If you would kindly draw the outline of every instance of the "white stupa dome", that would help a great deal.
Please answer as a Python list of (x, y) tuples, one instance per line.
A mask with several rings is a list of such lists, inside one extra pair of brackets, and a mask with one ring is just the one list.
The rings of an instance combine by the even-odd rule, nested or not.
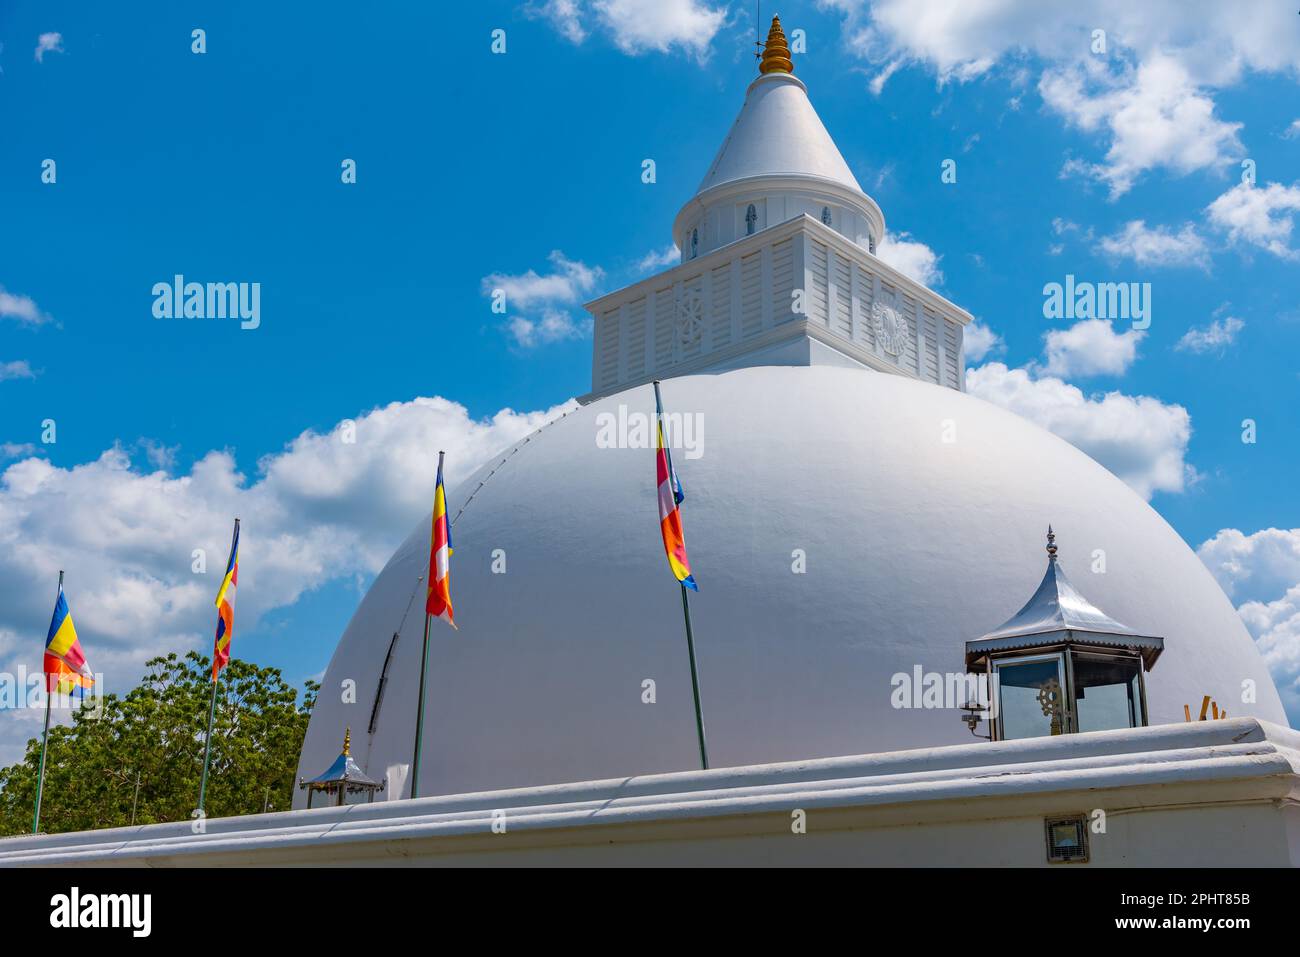
[[(1151, 724), (1183, 721), (1183, 705), (1210, 693), (1234, 715), (1286, 723), (1282, 705), (1258, 651), (1229, 602), (1195, 554), (1146, 502), (1079, 450), (1011, 413), (955, 390), (867, 369), (762, 366), (664, 381), (665, 406), (703, 422), (701, 456), (674, 455), (687, 496), (683, 508), (686, 541), (700, 592), (691, 602), (711, 763), (718, 767), (971, 742), (953, 710), (897, 710), (890, 705), (891, 677), (902, 671), (962, 672), (964, 643), (1007, 621), (1043, 578), (1045, 526), (1055, 526), (1062, 565), (1088, 600), (1141, 633), (1165, 637), (1165, 651), (1147, 680)], [(638, 386), (583, 406), (496, 459), (450, 494), (455, 543), (451, 582), (460, 632), (433, 622), (421, 784), (421, 795), (616, 777), (699, 767), (679, 589), (667, 567), (657, 521), (653, 451), (597, 447), (600, 415), (653, 412), (653, 390)], [(344, 727), (352, 727), (352, 754), (376, 779), (411, 761), (429, 523), (421, 521), (378, 577), (337, 646), (307, 733), (299, 773), (310, 777), (335, 759)], [(1238, 705), (1246, 679), (1256, 682), (1257, 702)], [(386, 686), (376, 714), (374, 697), (391, 647)], [(792, 573), (793, 550), (806, 552), (806, 574)], [(339, 700), (346, 679), (356, 682), (356, 703)], [(1092, 573), (1094, 550), (1105, 552), (1105, 574)], [(642, 702), (645, 680), (655, 681), (655, 704)], [(957, 441), (940, 441), (951, 423)]]

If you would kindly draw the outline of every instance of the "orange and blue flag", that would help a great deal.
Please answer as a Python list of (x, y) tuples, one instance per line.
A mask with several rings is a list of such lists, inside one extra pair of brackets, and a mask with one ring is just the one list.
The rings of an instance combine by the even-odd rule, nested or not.
[(236, 519), (231, 549), (226, 572), (215, 600), (218, 616), (212, 664), (212, 678), (215, 683), (221, 670), (229, 663), (231, 641), (233, 634), (233, 613), (237, 588), (240, 521)]
[(692, 575), (684, 541), (680, 505), (684, 499), (684, 491), (672, 463), (663, 428), (663, 412), (657, 381), (655, 385), (656, 407), (657, 454), (656, 461), (659, 511), (661, 531), (669, 564), (676, 579), (685, 587), (698, 591), (698, 587)]
[(429, 564), (427, 578), (426, 614), (432, 617), (443, 619), (456, 630), (450, 593), (449, 574), (450, 557), (453, 553), (450, 522), (447, 515), (446, 498), (443, 475), (443, 453), (440, 452), (435, 489)]
[(60, 584), (57, 600), (46, 642), (44, 657), (44, 669), (47, 691), (56, 694), (66, 694), (78, 688), (84, 694), (85, 689), (94, 686), (94, 678), (89, 669), (74, 624), (63, 589)]

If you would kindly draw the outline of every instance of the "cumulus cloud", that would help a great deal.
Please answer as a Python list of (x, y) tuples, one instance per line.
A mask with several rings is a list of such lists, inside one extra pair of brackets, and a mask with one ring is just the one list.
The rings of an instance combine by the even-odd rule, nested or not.
[(1175, 349), (1199, 354), (1214, 351), (1222, 352), (1226, 347), (1234, 342), (1238, 334), (1245, 324), (1240, 318), (1229, 316), (1212, 320), (1208, 326), (1189, 329), (1176, 344)]
[[(1044, 3), (1039, 0), (1000, 0), (994, 4), (952, 0), (819, 0), (819, 6), (844, 14), (844, 39), (849, 48), (876, 68), (891, 73), (905, 65), (918, 64), (936, 74), (941, 83), (973, 81), (1000, 67), (1014, 75), (1031, 68), (1040, 70), (1040, 92), (1061, 115), (1105, 138), (1108, 149), (1104, 162), (1078, 166), (1107, 181), (1116, 196), (1124, 192), (1146, 170), (1161, 166), (1180, 173), (1215, 165), (1240, 152), (1235, 125), (1214, 117), (1213, 91), (1235, 84), (1246, 71), (1300, 74), (1300, 17), (1283, 4), (1257, 4), (1248, 16), (1217, 0), (1074, 0), (1070, 3)], [(1105, 53), (1093, 53), (1093, 30), (1105, 29)]]
[(1121, 478), (1147, 500), (1157, 492), (1181, 492), (1196, 475), (1185, 459), (1191, 433), (1190, 416), (1185, 408), (1146, 396), (1131, 396), (1116, 391), (1086, 396), (1079, 388), (1054, 377), (1035, 377), (1026, 369), (1010, 369), (1004, 363), (994, 362), (967, 371), (967, 390), (972, 394), (1017, 413), (1070, 442)]
[(1300, 252), (1290, 247), (1296, 211), (1300, 211), (1300, 183), (1284, 186), (1278, 183), (1271, 183), (1262, 187), (1240, 183), (1214, 200), (1207, 209), (1208, 219), (1212, 224), (1226, 232), (1230, 242), (1243, 245), (1252, 245), (1285, 259), (1300, 258)]
[(45, 54), (51, 52), (64, 53), (62, 44), (63, 40), (61, 33), (55, 32), (47, 32), (39, 35), (34, 57), (37, 62), (43, 62)]
[(661, 250), (651, 250), (638, 263), (639, 272), (646, 273), (672, 266), (680, 263), (680, 251), (675, 244), (670, 243)]
[(1141, 266), (1196, 266), (1207, 269), (1209, 262), (1209, 252), (1207, 244), (1190, 223), (1185, 224), (1181, 230), (1175, 233), (1167, 226), (1147, 227), (1145, 221), (1140, 219), (1128, 222), (1120, 232), (1100, 239), (1102, 251), (1113, 258), (1130, 260)]
[(578, 0), (548, 0), (540, 4), (530, 4), (524, 8), (526, 14), (532, 17), (546, 19), (563, 36), (574, 44), (582, 44), (589, 34), (582, 23), (582, 9)]
[(1068, 4), (1050, 4), (1035, 0), (1002, 0), (996, 3), (974, 3), (958, 0), (818, 0), (821, 7), (840, 11), (845, 17), (845, 40), (853, 51), (877, 64), (900, 60), (924, 64), (946, 82), (972, 80), (989, 72), (1001, 61), (1011, 61), (1017, 69), (1026, 53), (1047, 61), (1071, 61), (1092, 58), (1092, 30), (1105, 27), (1108, 57), (1127, 52), (1141, 59), (1158, 52), (1175, 57), (1198, 83), (1218, 87), (1234, 83), (1245, 71), (1300, 72), (1300, 25), (1294, 11), (1282, 5), (1262, 5), (1245, 18), (1237, 8), (1212, 0), (1146, 0), (1138, 5), (1128, 0), (1076, 0)]
[(626, 53), (637, 54), (652, 50), (663, 53), (675, 46), (681, 47), (701, 60), (706, 56), (713, 38), (726, 22), (726, 6), (714, 8), (698, 0), (596, 0), (594, 6), (602, 24), (612, 32), (616, 45)]
[(939, 268), (940, 256), (924, 243), (916, 240), (906, 232), (895, 235), (889, 233), (877, 244), (877, 255), (882, 261), (922, 284), (931, 287), (943, 282), (943, 275)]
[[(487, 419), (473, 419), (462, 405), (437, 397), (388, 404), (326, 432), (304, 431), (280, 452), (263, 457), (250, 479), (228, 451), (208, 451), (184, 474), (137, 469), (124, 449), (115, 446), (85, 464), (61, 468), (42, 458), (23, 457), (0, 472), (0, 632), (42, 636), (50, 614), (51, 588), (59, 569), (65, 569), (78, 627), (94, 668), (105, 674), (108, 690), (121, 690), (137, 679), (145, 658), (169, 650), (206, 649), (211, 640), (212, 602), (234, 515), (242, 517), (244, 554), (239, 601), (240, 627), (246, 636), (269, 610), (294, 604), (303, 593), (333, 580), (374, 574), (429, 508), (429, 485), (439, 448), (448, 449), (447, 478), (452, 485), (493, 455), (574, 406), (570, 403), (543, 411), (519, 413), (506, 408)], [(0, 653), (0, 669), (13, 674), (20, 663), (32, 672), (40, 667), (40, 642), (25, 640)], [(0, 721), (0, 764), (11, 760), (29, 732)], [(206, 551), (207, 574), (191, 572), (195, 548)]]
[[(1105, 129), (1111, 142), (1102, 164), (1072, 164), (1071, 168), (1088, 174), (1108, 184), (1113, 199), (1129, 191), (1143, 172), (1164, 166), (1181, 175), (1205, 168), (1219, 168), (1243, 156), (1244, 150), (1236, 134), (1241, 125), (1216, 119), (1213, 100), (1199, 92), (1184, 67), (1173, 56), (1153, 55), (1136, 69), (1133, 77), (1102, 75), (1089, 60), (1086, 66), (1072, 66), (1044, 73), (1038, 89), (1048, 107), (1061, 114), (1068, 122), (1090, 133)], [(1093, 95), (1089, 88), (1099, 85), (1102, 89)]]
[(32, 455), (36, 453), (37, 449), (35, 445), (31, 443), (0, 442), (0, 461)]
[(1254, 638), (1278, 689), (1288, 714), (1294, 715), (1300, 712), (1300, 583), (1287, 590), (1281, 598), (1268, 602), (1250, 601), (1239, 607), (1238, 612)]
[(1257, 599), (1273, 597), (1300, 581), (1300, 528), (1290, 529), (1269, 528), (1250, 534), (1231, 528), (1223, 529), (1199, 547), (1198, 554), (1229, 596)]
[(51, 317), (44, 313), (30, 297), (8, 292), (0, 285), (0, 319), (10, 319), (27, 326), (38, 326), (46, 324), (52, 321)]
[(963, 354), (967, 363), (979, 362), (991, 355), (1005, 351), (1005, 344), (1001, 336), (988, 327), (979, 322), (973, 322), (965, 328), (963, 338)]
[(1136, 359), (1138, 344), (1146, 333), (1132, 329), (1117, 333), (1109, 321), (1104, 319), (1082, 320), (1066, 330), (1051, 330), (1044, 336), (1046, 361), (1043, 371), (1048, 375), (1065, 377), (1124, 374)]
[(1237, 529), (1222, 529), (1198, 548), (1198, 554), (1228, 595), (1246, 599), (1238, 606), (1238, 613), (1255, 639), (1277, 685), (1289, 714), (1300, 714), (1300, 529), (1270, 528), (1247, 534)]
[(580, 261), (570, 260), (559, 250), (553, 250), (548, 258), (554, 269), (543, 275), (531, 269), (521, 274), (492, 273), (482, 279), (482, 287), (485, 295), (492, 295), (498, 289), (505, 293), (507, 308), (527, 309), (535, 305), (555, 303), (572, 304), (588, 293), (603, 276), (603, 271), (598, 267), (590, 267)]
[(583, 338), (591, 334), (593, 324), (590, 318), (576, 320), (569, 313), (545, 308), (539, 318), (532, 319), (520, 316), (510, 317), (508, 324), (508, 330), (515, 343), (522, 348), (533, 348), (540, 345)]
[(574, 305), (591, 292), (604, 277), (603, 270), (566, 257), (560, 250), (554, 250), (548, 258), (553, 269), (544, 275), (532, 269), (520, 274), (492, 273), (482, 279), (481, 286), (484, 295), (502, 301), (502, 305), (510, 314), (505, 327), (516, 343), (524, 348), (582, 337), (589, 334), (592, 325), (589, 317), (574, 318), (564, 307)]
[(35, 379), (36, 375), (27, 360), (14, 360), (9, 362), (0, 361), (0, 382), (13, 379)]
[(714, 7), (700, 0), (546, 0), (525, 8), (530, 15), (546, 19), (559, 32), (573, 43), (582, 43), (591, 34), (593, 23), (608, 34), (620, 50), (632, 56), (652, 51), (666, 53), (677, 46), (701, 61), (706, 59), (713, 39), (727, 21), (726, 5)]

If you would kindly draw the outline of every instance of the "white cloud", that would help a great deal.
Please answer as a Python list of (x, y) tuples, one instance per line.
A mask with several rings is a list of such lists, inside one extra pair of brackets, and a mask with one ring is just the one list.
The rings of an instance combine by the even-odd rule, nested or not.
[(1228, 594), (1246, 599), (1238, 608), (1238, 613), (1255, 639), (1277, 685), (1289, 714), (1300, 714), (1300, 544), (1300, 529), (1269, 528), (1250, 534), (1230, 528), (1221, 530), (1198, 548), (1198, 554)]
[(516, 275), (492, 273), (482, 279), (483, 294), (491, 296), (498, 288), (505, 293), (507, 307), (511, 309), (526, 309), (539, 304), (570, 304), (578, 302), (583, 296), (591, 291), (604, 274), (600, 267), (590, 267), (579, 261), (570, 260), (559, 250), (553, 250), (548, 258), (554, 268), (549, 274), (542, 275), (531, 269)]
[(34, 55), (37, 62), (43, 62), (44, 57), (47, 52), (64, 53), (62, 43), (63, 39), (61, 33), (55, 32), (47, 32), (39, 35), (38, 42)]
[(869, 90), (874, 96), (879, 96), (882, 91), (884, 86), (896, 71), (906, 64), (902, 58), (889, 61), (872, 79), (868, 85)]
[[(104, 673), (109, 690), (123, 690), (138, 678), (143, 661), (156, 653), (189, 648), (209, 652), (217, 574), (225, 560), (233, 516), (243, 518), (243, 550), (235, 654), (257, 658), (257, 647), (241, 640), (270, 609), (293, 605), (303, 593), (333, 580), (374, 574), (430, 507), (437, 448), (448, 449), (447, 478), (453, 485), (494, 454), (571, 408), (573, 403), (529, 414), (504, 409), (489, 419), (474, 420), (461, 405), (437, 397), (392, 403), (355, 418), (355, 442), (345, 441), (341, 426), (328, 433), (303, 432), (282, 451), (261, 459), (256, 480), (246, 478), (229, 452), (209, 451), (184, 475), (137, 471), (121, 447), (111, 448), (93, 461), (63, 469), (34, 456), (12, 463), (0, 473), (0, 633), (45, 634), (58, 569), (67, 569), (68, 594), (92, 668)], [(20, 662), (32, 671), (40, 667), (40, 641), (25, 640), (0, 655), (0, 669), (12, 673)], [(13, 760), (27, 733), (0, 722), (0, 764)], [(191, 573), (191, 552), (198, 547), (206, 550), (207, 575)]]
[(1189, 329), (1174, 347), (1180, 351), (1190, 351), (1198, 354), (1216, 350), (1222, 351), (1235, 340), (1238, 333), (1245, 325), (1244, 321), (1236, 317), (1230, 316), (1221, 319), (1215, 319), (1206, 327)]
[(603, 25), (612, 32), (617, 46), (626, 53), (637, 54), (652, 50), (666, 54), (674, 45), (686, 49), (699, 59), (705, 58), (714, 37), (726, 22), (726, 7), (713, 8), (697, 0), (595, 0), (594, 6)]
[(725, 5), (714, 8), (700, 0), (546, 0), (526, 8), (529, 15), (546, 19), (564, 36), (574, 43), (582, 43), (592, 31), (590, 25), (593, 21), (609, 34), (618, 48), (627, 54), (638, 55), (652, 51), (666, 53), (677, 46), (701, 61), (707, 58), (712, 41), (728, 19)]
[(1290, 529), (1268, 528), (1249, 535), (1231, 527), (1221, 530), (1198, 548), (1198, 554), (1229, 596), (1257, 599), (1272, 597), (1300, 582), (1300, 528)]
[(1124, 374), (1136, 359), (1138, 344), (1146, 333), (1131, 329), (1117, 334), (1109, 321), (1104, 319), (1091, 319), (1078, 322), (1067, 329), (1050, 331), (1044, 335), (1046, 363), (1043, 370), (1047, 375), (1067, 377)]
[(988, 356), (1005, 351), (1005, 344), (1001, 336), (985, 325), (979, 322), (973, 322), (965, 328), (963, 335), (963, 354), (967, 363), (980, 362)]
[(36, 379), (36, 373), (32, 370), (28, 360), (15, 360), (6, 362), (0, 362), (0, 382), (13, 379)]
[(514, 316), (509, 319), (508, 329), (516, 344), (524, 348), (531, 348), (544, 344), (583, 338), (591, 333), (593, 325), (590, 318), (577, 320), (567, 313), (546, 308), (539, 319), (531, 319), (520, 316)]
[(1033, 378), (1027, 369), (1011, 369), (997, 361), (967, 371), (968, 392), (1027, 418), (1074, 445), (1108, 468), (1147, 500), (1156, 492), (1182, 492), (1195, 473), (1185, 460), (1191, 430), (1189, 413), (1182, 406), (1166, 404), (1149, 396), (1131, 396), (1115, 391), (1089, 397), (1076, 387), (1054, 377)]
[(1189, 266), (1209, 267), (1209, 250), (1207, 244), (1189, 222), (1176, 234), (1168, 226), (1147, 227), (1145, 220), (1129, 221), (1121, 231), (1101, 239), (1100, 244), (1105, 254), (1118, 259), (1128, 259), (1142, 266)]
[(1282, 258), (1293, 259), (1300, 257), (1300, 252), (1289, 247), (1294, 225), (1295, 212), (1300, 211), (1300, 182), (1287, 187), (1275, 182), (1263, 187), (1239, 183), (1213, 201), (1207, 209), (1209, 222), (1228, 233), (1229, 242), (1257, 246)]
[(675, 244), (670, 243), (661, 250), (651, 250), (640, 260), (637, 267), (640, 272), (646, 273), (678, 264), (680, 260), (680, 251)]
[(1289, 125), (1281, 136), (1286, 139), (1293, 139), (1300, 138), (1300, 119), (1296, 119)]
[(32, 455), (36, 454), (36, 446), (31, 443), (0, 442), (0, 461)]
[(909, 234), (904, 232), (896, 235), (888, 234), (877, 244), (877, 254), (878, 258), (921, 284), (932, 287), (943, 282), (943, 275), (939, 268), (940, 256), (924, 243), (913, 239)]
[(530, 16), (543, 18), (549, 21), (559, 33), (575, 44), (582, 44), (589, 34), (581, 22), (582, 9), (578, 0), (547, 0), (539, 5), (532, 5), (525, 8), (525, 13)]
[(1244, 71), (1300, 72), (1300, 24), (1294, 10), (1280, 4), (1257, 5), (1247, 17), (1236, 7), (1213, 0), (1074, 0), (1070, 3), (1044, 3), (1039, 0), (1004, 0), (982, 3), (952, 0), (819, 0), (819, 6), (845, 14), (845, 40), (853, 51), (877, 64), (899, 59), (925, 64), (945, 82), (974, 80), (1005, 60), (1018, 67), (1026, 53), (1052, 62), (1091, 59), (1092, 30), (1106, 29), (1108, 58), (1127, 53), (1142, 58), (1157, 52), (1177, 57), (1199, 84), (1221, 87), (1237, 81)]
[[(1112, 199), (1125, 194), (1144, 172), (1164, 166), (1181, 175), (1205, 168), (1217, 169), (1240, 158), (1245, 153), (1236, 133), (1242, 124), (1223, 122), (1214, 116), (1214, 101), (1200, 93), (1181, 63), (1172, 57), (1154, 54), (1132, 73), (1114, 77), (1098, 71), (1092, 61), (1045, 72), (1038, 89), (1046, 105), (1086, 132), (1107, 131), (1111, 143), (1102, 164), (1071, 163), (1070, 167), (1108, 183)], [(1088, 90), (1100, 87), (1095, 95)]]
[[(511, 314), (506, 321), (506, 329), (518, 345), (525, 348), (582, 337), (590, 333), (592, 326), (590, 318), (574, 318), (564, 307), (575, 304), (592, 291), (604, 276), (603, 270), (565, 257), (561, 251), (555, 249), (549, 257), (553, 270), (544, 276), (531, 269), (519, 275), (493, 273), (483, 278), (481, 284), (484, 295), (494, 298), (500, 293), (504, 293), (504, 306)], [(536, 309), (541, 315), (522, 315)]]
[(1282, 698), (1287, 712), (1292, 715), (1300, 713), (1300, 583), (1288, 589), (1281, 598), (1269, 602), (1249, 601), (1240, 606), (1238, 612), (1254, 638)]
[(46, 324), (52, 321), (51, 317), (40, 310), (36, 304), (30, 297), (8, 292), (0, 285), (0, 319), (11, 319), (23, 324), (31, 326), (38, 326)]
[[(972, 81), (1001, 66), (1014, 76), (1029, 67), (1041, 70), (1057, 109), (1108, 138), (1106, 163), (1082, 166), (1107, 179), (1117, 196), (1144, 170), (1167, 165), (1179, 173), (1210, 166), (1239, 151), (1234, 125), (1214, 119), (1211, 92), (1234, 84), (1248, 71), (1300, 75), (1300, 17), (1282, 3), (1256, 4), (1245, 17), (1238, 7), (1215, 0), (1077, 0), (1067, 3), (1045, 3), (1040, 0), (1002, 0), (980, 3), (960, 0), (819, 0), (819, 6), (843, 12), (845, 44), (875, 67), (920, 64), (937, 75), (941, 83)], [(1105, 28), (1106, 53), (1092, 53), (1093, 30)], [(1058, 94), (1078, 88), (1079, 99), (1072, 103)]]

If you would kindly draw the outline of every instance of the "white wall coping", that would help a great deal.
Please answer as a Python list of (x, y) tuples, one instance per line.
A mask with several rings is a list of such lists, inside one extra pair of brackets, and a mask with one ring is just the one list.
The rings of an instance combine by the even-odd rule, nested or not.
[(0, 840), (0, 866), (136, 865), (145, 866), (378, 861), (502, 849), (503, 836), (492, 833), (493, 811), (505, 811), (508, 831), (518, 841), (561, 846), (655, 839), (666, 835), (704, 837), (788, 831), (791, 809), (818, 810), (821, 820), (855, 828), (1031, 816), (1103, 807), (1115, 811), (1238, 803), (1294, 804), (1300, 801), (1300, 733), (1252, 717), (1004, 742), (976, 742), (957, 746), (463, 794), (208, 820), (202, 835), (183, 822)]

